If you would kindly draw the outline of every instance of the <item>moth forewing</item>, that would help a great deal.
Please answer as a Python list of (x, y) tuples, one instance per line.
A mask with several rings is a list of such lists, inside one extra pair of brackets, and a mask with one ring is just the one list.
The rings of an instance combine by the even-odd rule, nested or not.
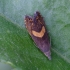
[(47, 30), (46, 31), (45, 23), (43, 19), (43, 18), (39, 12), (36, 12), (33, 17), (29, 16), (25, 16), (25, 25), (30, 35), (36, 44), (39, 49), (47, 56), (49, 60), (51, 60), (51, 56), (50, 47), (50, 41)]

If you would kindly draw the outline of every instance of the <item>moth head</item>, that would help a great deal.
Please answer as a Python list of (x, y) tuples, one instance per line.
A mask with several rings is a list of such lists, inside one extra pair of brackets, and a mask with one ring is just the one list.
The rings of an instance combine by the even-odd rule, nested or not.
[(34, 22), (37, 23), (41, 23), (42, 25), (43, 19), (43, 18), (39, 12), (37, 10), (34, 15)]
[(32, 17), (26, 15), (25, 18), (25, 24), (28, 23), (32, 22)]
[(38, 19), (42, 16), (41, 15), (37, 10), (34, 15), (34, 18), (35, 16), (37, 20)]

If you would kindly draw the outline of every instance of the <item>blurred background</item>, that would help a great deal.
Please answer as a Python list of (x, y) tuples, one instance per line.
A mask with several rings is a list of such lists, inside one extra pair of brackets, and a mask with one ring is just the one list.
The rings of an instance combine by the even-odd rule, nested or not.
[[(0, 70), (69, 70), (70, 68), (70, 0), (0, 0)], [(52, 59), (50, 62), (47, 58), (36, 46), (35, 44), (27, 32), (24, 23), (24, 19), (25, 15), (32, 15), (37, 11), (39, 11), (42, 15), (46, 24), (46, 26), (48, 30), (51, 41), (51, 55)]]

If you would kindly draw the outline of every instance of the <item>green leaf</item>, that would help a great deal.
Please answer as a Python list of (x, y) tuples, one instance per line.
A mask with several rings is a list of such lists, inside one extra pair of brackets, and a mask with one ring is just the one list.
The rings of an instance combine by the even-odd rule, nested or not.
[[(5, 70), (36, 70), (69, 70), (70, 68), (70, 7), (70, 2), (69, 0), (65, 1), (67, 0), (0, 0), (0, 31), (0, 68), (1, 68), (0, 70), (4, 70), (3, 67), (5, 67)], [(35, 44), (27, 32), (24, 26), (24, 17), (26, 14), (29, 15), (34, 15), (32, 14), (36, 11), (40, 11), (42, 15), (43, 16), (51, 38), (51, 47), (52, 59), (50, 62), (47, 58), (36, 46)]]

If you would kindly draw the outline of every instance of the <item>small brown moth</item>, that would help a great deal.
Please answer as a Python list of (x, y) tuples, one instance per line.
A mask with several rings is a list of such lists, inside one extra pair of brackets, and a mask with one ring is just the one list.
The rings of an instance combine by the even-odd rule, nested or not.
[(45, 23), (42, 16), (41, 15), (38, 11), (34, 14), (34, 16), (33, 17), (29, 16), (26, 15), (24, 21), (25, 19), (25, 25), (27, 29), (27, 30), (34, 41), (40, 50), (47, 56), (49, 60), (51, 60), (51, 56), (50, 47), (50, 41), (47, 30), (45, 24)]

